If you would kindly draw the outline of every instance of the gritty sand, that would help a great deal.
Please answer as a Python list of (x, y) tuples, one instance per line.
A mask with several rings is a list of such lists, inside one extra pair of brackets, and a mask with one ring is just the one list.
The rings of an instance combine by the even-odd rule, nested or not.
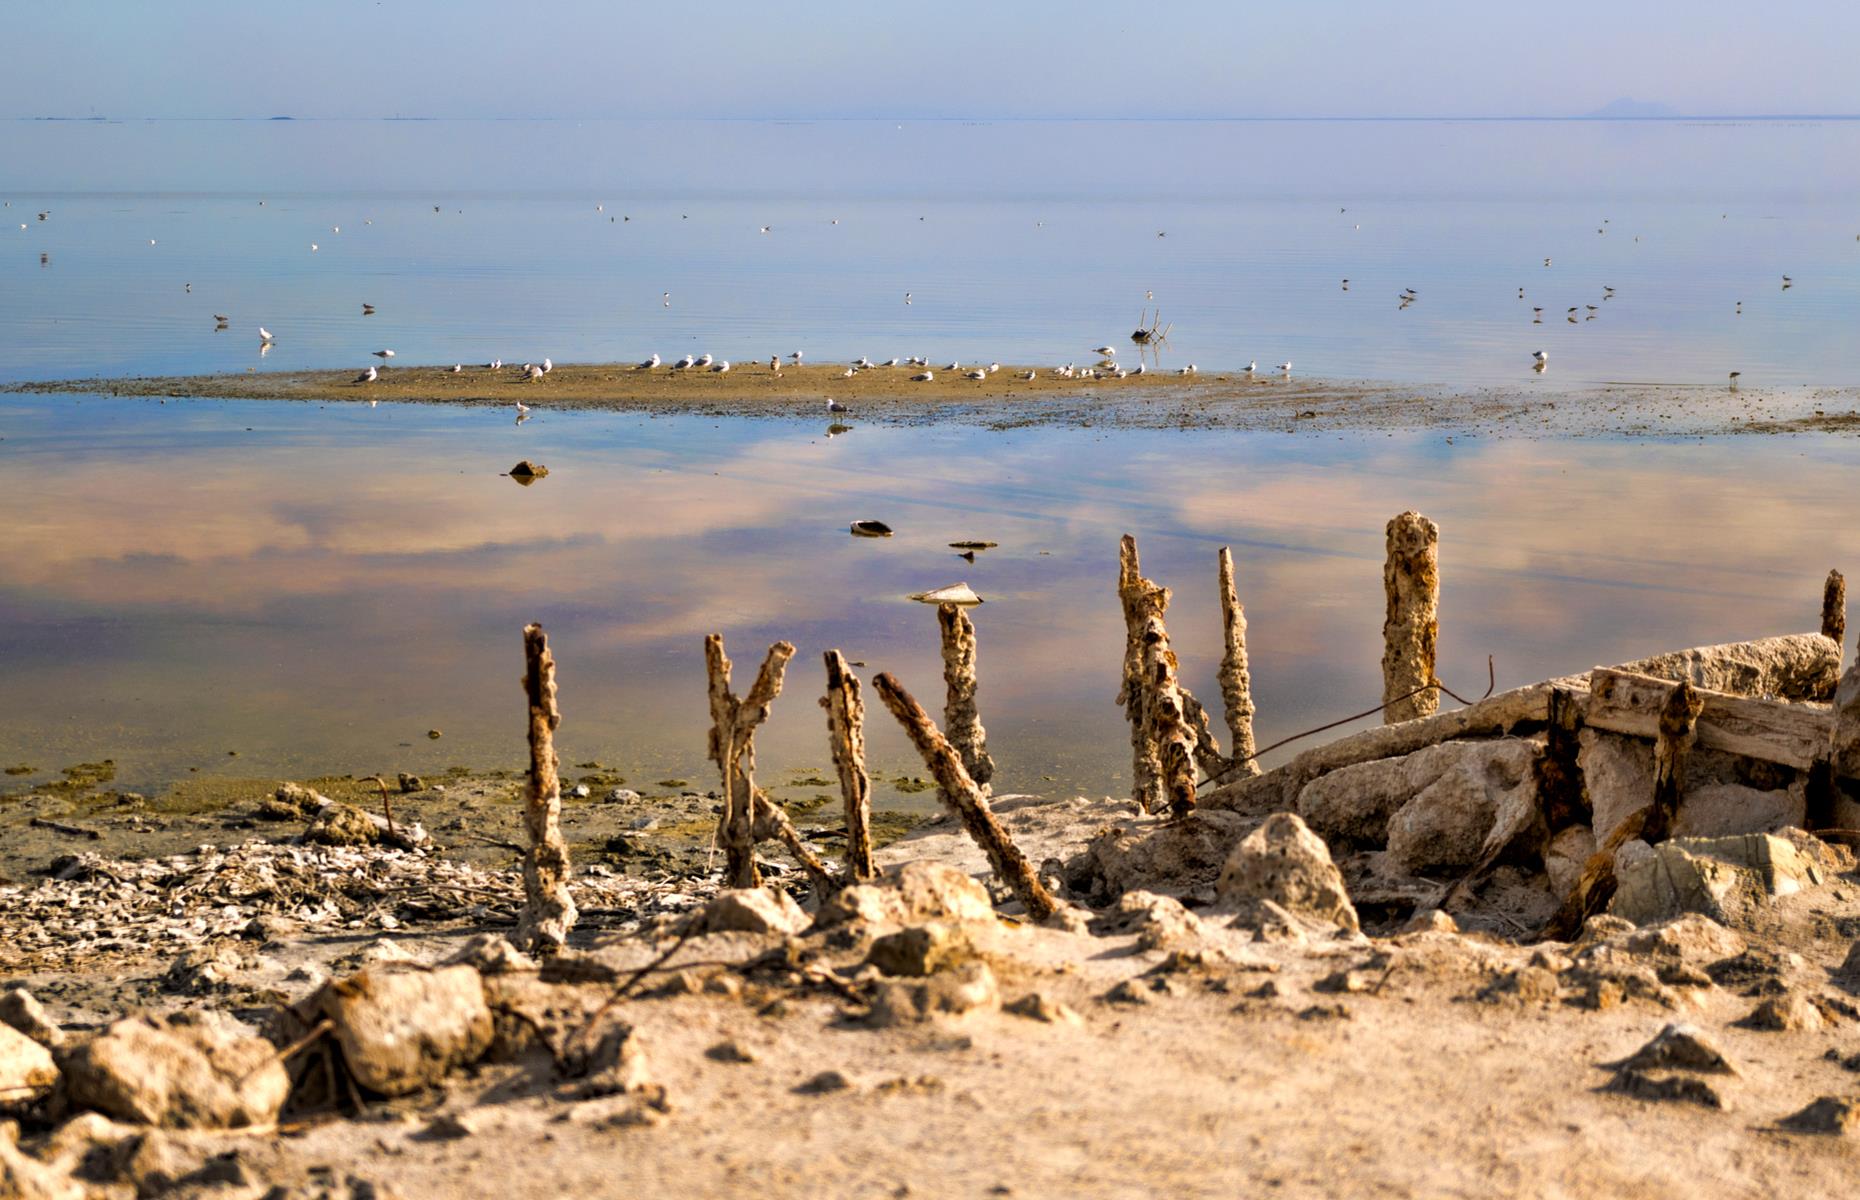
[[(12, 385), (12, 392), (344, 402), (381, 400), (550, 409), (869, 421), (899, 424), (955, 423), (995, 428), (1039, 426), (1230, 429), (1266, 431), (1425, 430), (1484, 435), (1574, 437), (1602, 434), (1667, 437), (1749, 433), (1845, 432), (1860, 429), (1860, 388), (1741, 389), (1649, 383), (1616, 383), (1565, 390), (1522, 384), (1514, 388), (1415, 387), (1371, 382), (1303, 379), (1270, 373), (1148, 373), (1123, 379), (1067, 380), (1042, 367), (1030, 382), (1024, 366), (1007, 366), (979, 382), (933, 366), (934, 381), (913, 383), (917, 368), (876, 368), (845, 379), (843, 366), (784, 367), (778, 374), (765, 362), (734, 365), (730, 372), (643, 370), (632, 364), (563, 364), (533, 383), (517, 368), (393, 366), (374, 383), (358, 383), (350, 370), (71, 380)], [(848, 406), (845, 414), (828, 414), (828, 397)]]

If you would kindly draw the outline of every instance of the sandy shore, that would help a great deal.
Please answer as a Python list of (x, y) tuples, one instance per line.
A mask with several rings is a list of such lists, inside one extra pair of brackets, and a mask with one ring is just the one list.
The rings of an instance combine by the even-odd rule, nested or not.
[[(759, 363), (738, 365), (727, 373), (639, 369), (632, 364), (563, 364), (533, 383), (517, 368), (391, 367), (374, 383), (357, 383), (353, 370), (70, 380), (10, 385), (10, 392), (342, 402), (392, 401), (634, 412), (876, 421), (901, 424), (958, 423), (1003, 428), (1047, 425), (1146, 428), (1226, 428), (1261, 431), (1420, 430), (1507, 436), (1692, 436), (1743, 433), (1845, 432), (1860, 429), (1860, 388), (1808, 388), (1764, 390), (1626, 383), (1560, 391), (1528, 381), (1515, 388), (1466, 389), (1209, 372), (1191, 376), (1157, 373), (1092, 381), (1059, 378), (1046, 368), (1027, 381), (1027, 367), (1006, 366), (981, 382), (939, 369), (930, 383), (912, 382), (916, 368), (879, 368), (844, 377), (844, 366), (785, 367), (778, 373)], [(846, 406), (844, 415), (826, 412), (828, 397)]]

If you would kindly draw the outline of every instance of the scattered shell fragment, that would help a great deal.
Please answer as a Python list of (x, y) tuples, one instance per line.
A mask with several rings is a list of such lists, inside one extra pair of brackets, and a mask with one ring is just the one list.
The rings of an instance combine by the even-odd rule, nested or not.
[(984, 602), (973, 590), (966, 581), (928, 591), (911, 595), (910, 599), (921, 602), (932, 604), (950, 603), (960, 605), (976, 605)]

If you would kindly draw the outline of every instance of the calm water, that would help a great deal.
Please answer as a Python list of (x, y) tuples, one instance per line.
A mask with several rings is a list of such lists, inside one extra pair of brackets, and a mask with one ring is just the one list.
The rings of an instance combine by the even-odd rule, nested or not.
[[(978, 589), (984, 714), (1006, 789), (1119, 790), (1128, 763), (1116, 691), (1123, 635), (1115, 591), (1117, 536), (1138, 535), (1147, 573), (1177, 590), (1170, 622), (1192, 686), (1212, 700), (1219, 641), (1214, 551), (1234, 545), (1248, 614), (1262, 742), (1368, 706), (1379, 696), (1381, 524), (1411, 504), (1443, 524), (1443, 678), (1458, 689), (1484, 690), (1486, 654), (1495, 654), (1500, 687), (1676, 646), (1813, 628), (1825, 569), (1860, 565), (1860, 530), (1835, 515), (1852, 509), (1860, 444), (1834, 439), (1740, 439), (1688, 444), (1126, 432), (861, 428), (829, 440), (818, 425), (548, 413), (518, 429), (502, 414), (437, 408), (13, 397), (0, 400), (8, 520), (0, 527), (0, 760), (51, 769), (90, 756), (115, 756), (130, 787), (204, 772), (256, 776), (520, 764), (523, 752), (520, 626), (541, 619), (561, 661), (564, 761), (600, 758), (643, 784), (671, 776), (707, 782), (701, 637), (720, 629), (744, 678), (777, 637), (801, 648), (760, 749), (765, 771), (826, 768), (819, 651), (835, 645), (935, 702), (940, 680), (934, 612), (905, 595), (964, 579)], [(887, 775), (919, 768), (886, 717), (873, 710), (873, 762)], [(497, 474), (522, 454), (550, 464), (553, 474), (526, 490)], [(872, 516), (895, 526), (893, 540), (851, 539), (846, 523)], [(1000, 542), (969, 565), (945, 546), (967, 537)]]
[[(984, 712), (1006, 788), (1117, 791), (1128, 763), (1115, 691), (1123, 633), (1113, 590), (1117, 536), (1138, 534), (1149, 574), (1177, 589), (1171, 624), (1193, 687), (1214, 697), (1216, 547), (1235, 546), (1249, 615), (1262, 741), (1371, 705), (1378, 692), (1381, 526), (1401, 508), (1421, 508), (1444, 526), (1444, 678), (1479, 691), (1492, 653), (1501, 687), (1670, 647), (1810, 628), (1827, 567), (1857, 568), (1855, 442), (1835, 439), (1532, 443), (1413, 437), (860, 427), (830, 440), (816, 424), (543, 413), (520, 429), (498, 412), (4, 396), (0, 422), (0, 760), (44, 769), (108, 754), (140, 788), (200, 772), (273, 775), (518, 764), (522, 754), (519, 627), (543, 620), (562, 663), (565, 759), (614, 762), (635, 780), (706, 779), (701, 637), (721, 629), (744, 677), (776, 637), (802, 649), (761, 749), (768, 771), (825, 767), (818, 652), (834, 645), (932, 699), (939, 679), (934, 615), (905, 594), (965, 579), (980, 590)], [(0, 379), (360, 365), (382, 345), (409, 361), (600, 360), (685, 352), (1064, 361), (1126, 333), (1147, 304), (1175, 323), (1165, 364), (1295, 360), (1306, 375), (1557, 388), (1623, 378), (1717, 385), (1732, 365), (1752, 384), (1860, 384), (1850, 338), (1860, 306), (1860, 124), (1549, 123), (903, 124), (247, 123), (0, 124)], [(919, 769), (885, 719), (874, 714), (872, 753), (885, 774)], [(529, 490), (498, 474), (523, 455), (555, 469)], [(850, 539), (846, 523), (869, 516), (898, 528), (887, 542)], [(945, 546), (966, 537), (1002, 543), (971, 566)], [(1527, 372), (1536, 347), (1552, 352), (1549, 376)], [(1597, 318), (1564, 323), (1563, 308), (1593, 303)], [(259, 357), (259, 323), (279, 340)]]
[[(386, 345), (410, 362), (624, 359), (702, 351), (741, 361), (802, 348), (817, 360), (904, 356), (1060, 363), (1127, 336), (1146, 306), (1174, 325), (1162, 364), (1218, 368), (1292, 360), (1303, 375), (1429, 383), (1507, 384), (1552, 389), (1622, 380), (1714, 385), (1741, 368), (1746, 386), (1860, 383), (1850, 335), (1860, 317), (1860, 122), (1489, 122), (967, 123), (277, 122), (0, 123), (0, 379), (345, 366)], [(1529, 353), (1549, 350), (1551, 372), (1532, 377)], [(274, 351), (259, 357), (258, 325), (278, 335)], [(229, 332), (213, 333), (212, 313), (233, 318)]]

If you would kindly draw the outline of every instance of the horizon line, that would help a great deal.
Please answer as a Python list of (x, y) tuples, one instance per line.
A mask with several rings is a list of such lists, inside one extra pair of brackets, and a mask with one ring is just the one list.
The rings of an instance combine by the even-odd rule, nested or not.
[(622, 116), (591, 114), (555, 115), (456, 116), (428, 114), (401, 114), (362, 116), (335, 116), (284, 114), (231, 116), (89, 115), (33, 114), (0, 118), (18, 122), (76, 123), (180, 122), (426, 122), (675, 121), (731, 123), (850, 123), (875, 122), (956, 123), (1207, 123), (1437, 122), (1500, 123), (1547, 122), (1640, 123), (1719, 121), (1860, 121), (1860, 113), (1711, 113), (1643, 115), (1613, 115), (1590, 113), (1554, 115), (1207, 115), (1138, 115), (1116, 116), (1058, 115), (1037, 116), (1019, 115), (802, 115)]

